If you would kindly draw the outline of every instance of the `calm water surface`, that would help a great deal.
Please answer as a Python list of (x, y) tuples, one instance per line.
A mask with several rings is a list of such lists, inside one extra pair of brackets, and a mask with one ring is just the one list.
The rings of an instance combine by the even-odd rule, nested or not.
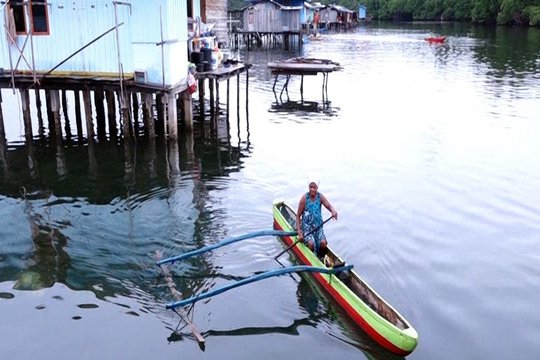
[[(238, 54), (250, 64), (249, 120), (245, 111), (245, 82), (241, 82), (240, 115), (232, 99), (229, 132), (225, 131), (225, 116), (220, 121), (219, 142), (212, 137), (181, 138), (178, 144), (137, 142), (133, 163), (125, 162), (122, 148), (106, 142), (99, 143), (91, 157), (87, 147), (67, 146), (60, 155), (54, 147), (36, 140), (32, 152), (35, 169), (29, 169), (28, 153), (21, 142), (22, 120), (18, 98), (2, 89), (4, 115), (9, 148), (3, 160), (0, 187), (0, 353), (1, 359), (254, 359), (296, 359), (300, 357), (350, 359), (395, 359), (356, 330), (337, 308), (299, 276), (275, 278), (231, 291), (197, 304), (192, 318), (207, 340), (204, 353), (186, 328), (175, 331), (179, 318), (163, 306), (173, 298), (151, 256), (158, 249), (171, 256), (238, 235), (272, 227), (271, 201), (281, 198), (294, 205), (307, 189), (308, 174), (319, 174), (321, 190), (337, 208), (340, 220), (324, 226), (332, 247), (413, 324), (421, 338), (410, 359), (539, 359), (540, 315), (537, 309), (540, 289), (540, 31), (432, 25), (389, 27), (373, 25), (351, 33), (329, 34), (304, 46), (302, 56), (332, 59), (344, 67), (329, 77), (329, 104), (322, 104), (322, 76), (304, 78), (303, 104), (299, 78), (292, 78), (288, 93), (279, 94), (284, 80), (279, 81), (274, 95), (267, 62), (299, 55), (293, 52), (265, 51)], [(178, 289), (187, 297), (279, 265), (272, 257), (284, 248), (274, 237), (252, 239), (176, 264), (172, 269)], [(423, 40), (432, 31), (449, 36), (445, 45), (430, 45)], [(282, 262), (289, 265), (292, 260), (283, 254)]]

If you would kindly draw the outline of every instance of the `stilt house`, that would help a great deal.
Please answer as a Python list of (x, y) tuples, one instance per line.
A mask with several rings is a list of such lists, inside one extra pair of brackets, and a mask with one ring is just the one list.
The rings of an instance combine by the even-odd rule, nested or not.
[(50, 1), (10, 0), (1, 2), (0, 24), (4, 34), (0, 38), (0, 69), (12, 70), (15, 75), (28, 74), (37, 80), (44, 75), (71, 78), (88, 77), (97, 79), (111, 77), (136, 78), (141, 83), (167, 88), (185, 85), (188, 67), (187, 40), (187, 27), (188, 10), (194, 16), (200, 16), (200, 0), (136, 0), (126, 2), (106, 0), (60, 0)]
[[(301, 28), (301, 12), (303, 8), (303, 1), (295, 1), (291, 0), (287, 2), (275, 0), (260, 0), (252, 3), (243, 10), (243, 18), (244, 30), (250, 32), (276, 33), (287, 32), (299, 32)], [(293, 4), (291, 5), (284, 5), (286, 4)]]

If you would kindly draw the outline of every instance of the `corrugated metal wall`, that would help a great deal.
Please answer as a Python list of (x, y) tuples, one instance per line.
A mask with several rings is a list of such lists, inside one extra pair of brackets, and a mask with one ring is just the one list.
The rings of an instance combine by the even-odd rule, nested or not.
[(282, 10), (281, 13), (282, 31), (299, 31), (300, 29), (300, 10)]
[[(117, 5), (118, 23), (125, 22), (119, 27), (120, 57), (124, 72), (128, 73), (136, 70), (147, 71), (149, 82), (162, 84), (162, 73), (161, 48), (155, 44), (161, 41), (160, 8), (163, 18), (163, 38), (168, 42), (165, 46), (165, 84), (172, 85), (186, 78), (187, 64), (187, 6), (184, 0), (130, 0), (131, 6)], [(48, 4), (50, 35), (32, 36), (35, 68), (39, 71), (48, 71), (88, 43), (115, 25), (115, 15), (114, 6), (111, 0), (56, 0)], [(57, 71), (69, 71), (98, 73), (107, 72), (118, 73), (118, 58), (116, 42), (116, 34), (113, 30), (59, 67)], [(1, 48), (0, 68), (10, 69), (8, 48), (4, 26), (4, 11), (0, 20), (1, 26), (0, 44)], [(29, 39), (23, 53), (31, 66), (32, 52)], [(14, 67), (20, 53), (15, 46), (11, 46), (11, 53)], [(17, 40), (18, 47), (22, 48), (27, 35), (18, 35)], [(18, 67), (19, 71), (32, 69), (22, 60)]]
[(205, 11), (206, 19), (206, 23), (215, 23), (213, 30), (217, 37), (217, 40), (220, 42), (228, 43), (227, 14), (228, 5), (227, 4), (227, 0), (205, 0), (206, 7)]
[(244, 10), (244, 30), (248, 31), (265, 32), (282, 32), (281, 15), (279, 7), (272, 3), (268, 2), (264, 2), (253, 5), (254, 6)]
[[(146, 71), (148, 82), (155, 84), (163, 84), (162, 68), (165, 68), (165, 85), (174, 85), (187, 77), (188, 56), (187, 51), (187, 3), (183, 0), (137, 0), (138, 5), (132, 7), (133, 25), (132, 37), (134, 56), (133, 70)], [(163, 28), (163, 39), (165, 43), (163, 47), (164, 60), (162, 64), (162, 47), (156, 44), (161, 43), (161, 29), (160, 20)]]
[(330, 8), (325, 8), (320, 11), (320, 22), (323, 23), (327, 22), (332, 23), (337, 22), (337, 18), (338, 14), (337, 11)]

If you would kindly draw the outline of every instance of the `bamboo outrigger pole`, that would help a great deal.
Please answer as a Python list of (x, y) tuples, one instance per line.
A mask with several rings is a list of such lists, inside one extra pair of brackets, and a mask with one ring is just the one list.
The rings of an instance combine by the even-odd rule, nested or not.
[(166, 309), (173, 309), (194, 303), (201, 300), (217, 295), (237, 287), (272, 277), (279, 276), (295, 272), (295, 273), (302, 272), (310, 272), (330, 274), (335, 274), (339, 272), (347, 271), (352, 269), (354, 265), (346, 265), (335, 268), (316, 267), (305, 265), (299, 265), (297, 266), (292, 266), (284, 268), (276, 269), (261, 273), (213, 290), (195, 296), (171, 303), (166, 305)]
[[(204, 338), (189, 318), (187, 314), (179, 308), (180, 311), (176, 310), (175, 311), (185, 323), (189, 326), (191, 331), (193, 335), (196, 339), (201, 349), (204, 349), (205, 345), (205, 341)], [(173, 296), (178, 300), (180, 300), (182, 295), (176, 288), (176, 286), (172, 278), (172, 276), (169, 270), (166, 266), (160, 266), (168, 286)], [(154, 257), (157, 262), (161, 257), (161, 252), (156, 251)]]
[(195, 250), (176, 256), (157, 261), (156, 262), (157, 265), (162, 265), (168, 263), (173, 263), (176, 261), (184, 259), (206, 252), (211, 251), (217, 248), (239, 241), (257, 237), (266, 236), (293, 236), (298, 235), (296, 231), (267, 230), (262, 230), (260, 231), (254, 232), (246, 234), (233, 238), (225, 240), (216, 244), (205, 247)]

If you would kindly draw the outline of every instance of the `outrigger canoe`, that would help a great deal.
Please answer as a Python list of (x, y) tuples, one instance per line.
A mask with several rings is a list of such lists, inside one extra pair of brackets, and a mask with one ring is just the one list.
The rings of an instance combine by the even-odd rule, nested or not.
[[(339, 273), (339, 275), (331, 275), (320, 272), (313, 273), (313, 277), (344, 310), (354, 322), (382, 347), (398, 355), (405, 356), (411, 353), (418, 344), (418, 336), (417, 332), (402, 315), (389, 304), (378, 294), (352, 269), (348, 269)], [(298, 238), (294, 235), (283, 235), (279, 237), (286, 247), (290, 247), (298, 261), (303, 265), (318, 267), (332, 267), (344, 264), (343, 260), (336, 255), (329, 247), (326, 255), (322, 260), (306, 246), (300, 242), (292, 246)], [(274, 229), (291, 232), (296, 230), (296, 214), (294, 210), (282, 201), (275, 201), (273, 207)]]

